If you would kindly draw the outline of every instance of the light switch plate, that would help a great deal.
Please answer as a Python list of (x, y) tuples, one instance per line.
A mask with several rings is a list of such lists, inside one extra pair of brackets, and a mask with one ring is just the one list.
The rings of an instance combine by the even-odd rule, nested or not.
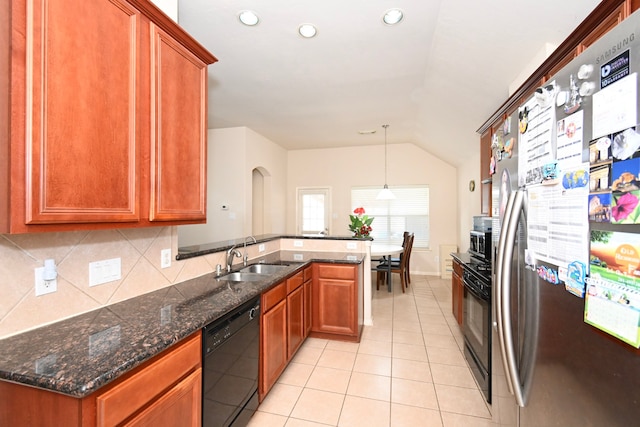
[(161, 268), (167, 268), (171, 266), (171, 249), (165, 249), (161, 250)]
[(294, 240), (293, 245), (295, 247), (303, 247), (303, 241), (301, 240)]
[(121, 279), (121, 258), (111, 259), (93, 262), (89, 263), (89, 286), (94, 286), (114, 281)]

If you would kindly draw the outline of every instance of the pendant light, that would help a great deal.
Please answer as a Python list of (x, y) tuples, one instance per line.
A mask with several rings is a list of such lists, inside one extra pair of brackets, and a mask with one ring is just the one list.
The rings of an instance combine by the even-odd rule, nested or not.
[(388, 200), (395, 199), (395, 195), (389, 189), (387, 183), (387, 129), (390, 125), (386, 124), (381, 126), (385, 129), (385, 183), (383, 188), (377, 196), (377, 200)]

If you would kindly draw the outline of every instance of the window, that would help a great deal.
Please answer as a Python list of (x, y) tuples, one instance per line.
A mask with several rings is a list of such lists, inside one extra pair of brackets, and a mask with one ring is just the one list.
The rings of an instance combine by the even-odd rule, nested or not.
[(404, 230), (415, 233), (414, 247), (423, 248), (429, 248), (429, 187), (425, 185), (417, 185), (415, 186), (389, 187), (396, 198), (392, 200), (376, 200), (377, 195), (380, 191), (380, 187), (353, 187), (351, 193), (352, 211), (358, 207), (363, 207), (367, 215), (374, 217), (371, 235), (377, 243), (394, 244), (402, 244)]
[(308, 234), (329, 233), (330, 192), (328, 188), (298, 188), (297, 204), (298, 210), (297, 228), (300, 234)]

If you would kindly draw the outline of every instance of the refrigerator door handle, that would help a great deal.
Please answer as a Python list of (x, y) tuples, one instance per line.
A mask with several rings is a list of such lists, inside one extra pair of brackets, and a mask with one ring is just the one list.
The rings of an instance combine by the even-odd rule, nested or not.
[(515, 351), (513, 343), (513, 336), (510, 306), (511, 288), (511, 263), (513, 259), (514, 251), (515, 247), (514, 243), (517, 234), (520, 215), (524, 208), (525, 192), (519, 189), (515, 194), (511, 213), (505, 236), (505, 250), (503, 258), (501, 292), (499, 305), (502, 312), (503, 331), (505, 348), (506, 360), (505, 371), (509, 372), (508, 377), (510, 377), (512, 387), (516, 402), (520, 407), (524, 407), (524, 391), (519, 379), (518, 367), (516, 361)]
[(508, 364), (505, 347), (503, 314), (502, 299), (503, 275), (505, 259), (505, 249), (507, 242), (506, 236), (508, 225), (511, 220), (511, 216), (513, 211), (513, 205), (515, 197), (515, 192), (509, 195), (503, 215), (498, 244), (496, 258), (496, 270), (494, 287), (493, 291), (495, 296), (493, 306), (495, 322), (493, 326), (497, 333), (502, 362), (507, 383), (510, 394), (514, 394), (510, 372), (507, 368)]

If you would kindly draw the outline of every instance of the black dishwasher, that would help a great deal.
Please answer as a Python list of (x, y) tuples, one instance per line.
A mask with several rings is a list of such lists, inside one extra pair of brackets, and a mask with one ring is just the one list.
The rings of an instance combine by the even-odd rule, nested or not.
[(260, 298), (256, 297), (203, 328), (203, 380), (202, 427), (242, 426), (246, 425), (258, 406), (258, 395), (257, 391), (259, 360), (259, 332)]

